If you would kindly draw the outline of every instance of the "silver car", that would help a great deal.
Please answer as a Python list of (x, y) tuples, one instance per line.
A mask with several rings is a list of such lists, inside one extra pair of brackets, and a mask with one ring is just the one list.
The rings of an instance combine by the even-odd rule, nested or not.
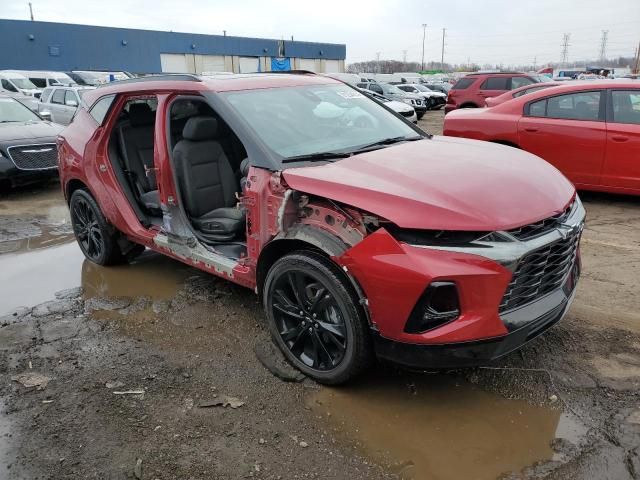
[(45, 88), (41, 96), (38, 105), (38, 112), (43, 118), (48, 118), (53, 122), (63, 125), (68, 125), (71, 121), (80, 103), (81, 96), (84, 91), (94, 87), (80, 87), (76, 86), (70, 87), (64, 87), (53, 87)]

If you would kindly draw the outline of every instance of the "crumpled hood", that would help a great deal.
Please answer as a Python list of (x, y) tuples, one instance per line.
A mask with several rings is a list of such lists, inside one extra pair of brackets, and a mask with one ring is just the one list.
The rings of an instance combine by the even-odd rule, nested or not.
[(287, 169), (281, 174), (291, 188), (306, 193), (326, 197), (364, 210), (384, 218), (404, 228), (484, 231), (505, 230), (532, 223), (562, 211), (574, 196), (575, 188), (558, 170), (540, 158), (518, 149), (490, 143), (451, 137), (434, 137), (430, 139), (405, 143), (339, 160), (330, 164)]

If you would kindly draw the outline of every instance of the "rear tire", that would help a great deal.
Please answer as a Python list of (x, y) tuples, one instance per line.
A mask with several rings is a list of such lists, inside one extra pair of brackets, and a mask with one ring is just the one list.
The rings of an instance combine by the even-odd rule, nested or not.
[(289, 362), (308, 376), (322, 384), (342, 384), (354, 378), (369, 366), (373, 357), (368, 325), (351, 287), (338, 267), (323, 255), (308, 251), (299, 251), (284, 256), (275, 262), (267, 274), (263, 290), (263, 301), (269, 329), (274, 340)]
[(117, 230), (108, 223), (95, 200), (90, 193), (83, 189), (78, 189), (73, 194), (70, 201), (70, 211), (73, 230), (79, 246), (86, 258), (92, 262), (103, 266), (124, 263), (126, 259), (122, 254), (117, 242), (118, 234)]

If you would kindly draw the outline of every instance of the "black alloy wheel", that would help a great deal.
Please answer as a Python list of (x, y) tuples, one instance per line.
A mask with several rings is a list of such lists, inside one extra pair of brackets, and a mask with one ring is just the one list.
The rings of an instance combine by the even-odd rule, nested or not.
[(323, 256), (312, 252), (297, 252), (285, 256), (278, 260), (268, 273), (263, 294), (265, 307), (272, 336), (289, 361), (306, 374), (323, 383), (335, 384), (346, 381), (361, 371), (368, 362), (370, 355), (367, 326), (341, 273), (331, 261)]
[[(95, 200), (87, 190), (79, 189), (72, 194), (69, 206), (73, 231), (80, 248), (87, 259), (99, 265), (112, 265), (122, 263), (127, 259), (122, 253), (118, 244), (118, 231), (107, 222)], [(136, 249), (136, 253), (140, 253), (140, 249)]]
[(98, 225), (95, 213), (91, 208), (86, 199), (82, 198), (76, 201), (73, 207), (72, 215), (74, 219), (74, 231), (81, 248), (87, 257), (95, 262), (99, 260), (105, 249), (104, 240), (103, 235)]

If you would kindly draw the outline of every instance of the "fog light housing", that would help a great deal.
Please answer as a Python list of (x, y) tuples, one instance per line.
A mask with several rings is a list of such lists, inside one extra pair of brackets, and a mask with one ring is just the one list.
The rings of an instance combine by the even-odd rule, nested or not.
[(423, 333), (443, 325), (452, 321), (459, 317), (460, 312), (459, 296), (455, 282), (447, 282), (439, 281), (431, 283), (422, 295), (416, 304), (405, 326), (404, 332), (409, 333)]

